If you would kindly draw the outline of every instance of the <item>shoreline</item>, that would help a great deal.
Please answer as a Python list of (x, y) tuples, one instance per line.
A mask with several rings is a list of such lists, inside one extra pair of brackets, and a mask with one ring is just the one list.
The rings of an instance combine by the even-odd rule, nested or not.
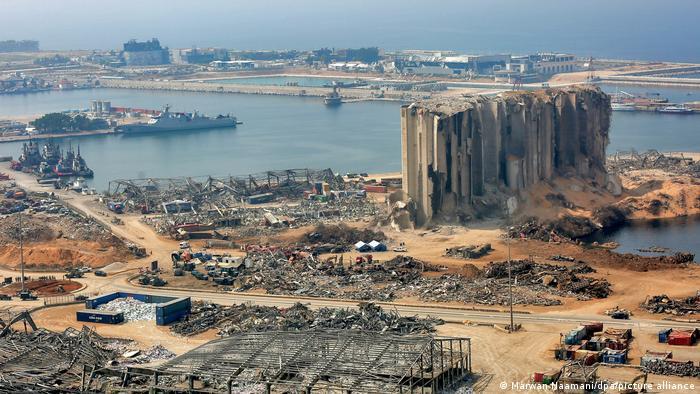
[(101, 129), (99, 130), (94, 130), (81, 132), (59, 133), (46, 134), (32, 135), (10, 136), (6, 137), (0, 137), (0, 143), (8, 143), (12, 142), (25, 141), (35, 139), (60, 139), (72, 137), (89, 136), (99, 135), (120, 134), (116, 132), (112, 129)]

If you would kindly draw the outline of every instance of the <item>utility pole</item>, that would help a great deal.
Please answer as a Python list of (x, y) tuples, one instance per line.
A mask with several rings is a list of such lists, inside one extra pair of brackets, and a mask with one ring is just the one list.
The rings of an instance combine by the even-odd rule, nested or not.
[(19, 235), (20, 257), (21, 280), (21, 293), (25, 293), (25, 282), (23, 252), (23, 238), (22, 215), (22, 211), (18, 212), (19, 222)]
[(509, 333), (512, 333), (514, 330), (513, 302), (512, 285), (511, 253), (510, 242), (510, 237), (507, 238), (508, 258), (508, 269), (509, 291), (510, 317)]

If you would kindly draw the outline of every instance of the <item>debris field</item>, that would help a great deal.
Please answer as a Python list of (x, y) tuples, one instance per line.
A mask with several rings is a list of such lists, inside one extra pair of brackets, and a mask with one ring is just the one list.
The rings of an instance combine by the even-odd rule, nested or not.
[(334, 329), (388, 332), (396, 334), (434, 333), (436, 325), (443, 324), (443, 320), (432, 318), (404, 317), (393, 311), (386, 311), (373, 303), (359, 303), (357, 309), (327, 308), (312, 310), (299, 302), (289, 308), (283, 308), (243, 304), (228, 306), (198, 301), (193, 303), (192, 312), (186, 319), (171, 325), (171, 331), (179, 335), (191, 336), (216, 327), (219, 336), (228, 336), (236, 332), (295, 331), (322, 329)]

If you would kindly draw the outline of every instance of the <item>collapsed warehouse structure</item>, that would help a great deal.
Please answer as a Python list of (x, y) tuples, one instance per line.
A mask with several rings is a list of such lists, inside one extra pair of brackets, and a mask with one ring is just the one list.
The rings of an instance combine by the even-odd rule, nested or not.
[(190, 202), (186, 205), (194, 210), (215, 211), (223, 217), (232, 207), (238, 207), (243, 199), (260, 194), (271, 193), (276, 196), (293, 197), (301, 197), (304, 191), (310, 189), (316, 182), (327, 182), (335, 191), (343, 187), (342, 178), (337, 178), (331, 169), (320, 170), (304, 169), (290, 169), (278, 171), (271, 171), (243, 176), (214, 177), (210, 176), (202, 177), (127, 179), (109, 181), (108, 194), (111, 198), (129, 202), (129, 205), (147, 211), (156, 211), (165, 210), (169, 202)]
[[(295, 392), (392, 393), (424, 391), (441, 392), (457, 384), (471, 372), (471, 347), (469, 338), (439, 338), (426, 335), (416, 336), (404, 336), (358, 331), (306, 331), (302, 332), (248, 332), (209, 342), (155, 368), (133, 368), (118, 371), (108, 368), (95, 370), (94, 377), (118, 376), (122, 387), (147, 387), (158, 392), (181, 392), (185, 390), (232, 393), (233, 388), (248, 388), (257, 392)], [(94, 380), (90, 379), (82, 389), (89, 389)]]
[[(610, 120), (610, 97), (597, 88), (588, 86), (532, 92), (511, 92), (495, 97), (473, 96), (457, 99), (453, 98), (414, 103), (401, 108), (403, 189), (416, 205), (415, 222), (422, 226), (435, 217), (447, 218), (468, 216), (483, 210), (502, 210), (508, 197), (542, 181), (552, 180), (558, 176), (576, 176), (606, 186), (605, 156)], [(490, 200), (499, 195), (503, 197)]]

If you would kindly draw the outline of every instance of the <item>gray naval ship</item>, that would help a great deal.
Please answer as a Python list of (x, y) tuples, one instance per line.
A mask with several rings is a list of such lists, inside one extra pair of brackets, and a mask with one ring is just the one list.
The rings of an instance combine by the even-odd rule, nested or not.
[(163, 112), (158, 115), (153, 117), (147, 122), (143, 122), (121, 125), (114, 128), (115, 132), (126, 133), (133, 133), (188, 130), (230, 127), (235, 127), (238, 123), (236, 117), (228, 115), (219, 115), (213, 118), (200, 114), (196, 112), (192, 113), (170, 112), (170, 107), (166, 106)]

